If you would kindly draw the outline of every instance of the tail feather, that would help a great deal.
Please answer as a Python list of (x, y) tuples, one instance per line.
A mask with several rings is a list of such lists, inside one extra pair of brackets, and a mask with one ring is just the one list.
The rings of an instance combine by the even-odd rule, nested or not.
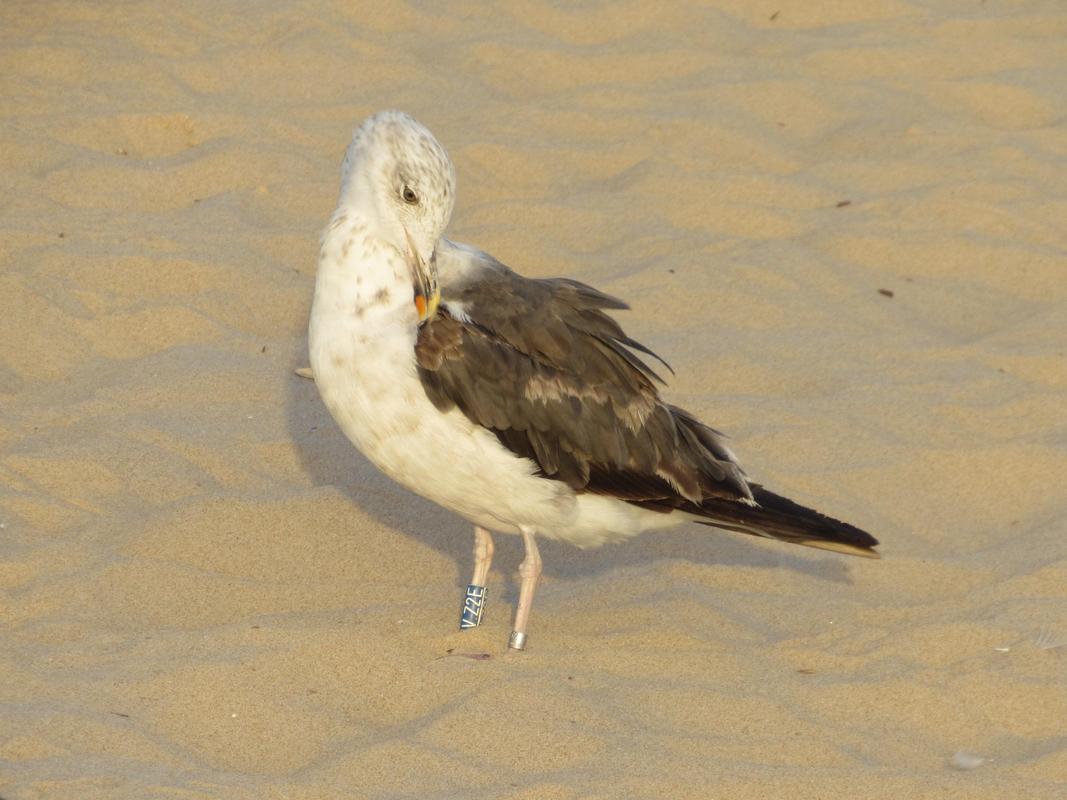
[(866, 532), (849, 524), (825, 515), (768, 491), (755, 484), (750, 484), (756, 506), (731, 500), (715, 498), (706, 500), (700, 505), (700, 523), (767, 538), (772, 538), (796, 544), (870, 558), (881, 557), (872, 548), (879, 544), (878, 540)]

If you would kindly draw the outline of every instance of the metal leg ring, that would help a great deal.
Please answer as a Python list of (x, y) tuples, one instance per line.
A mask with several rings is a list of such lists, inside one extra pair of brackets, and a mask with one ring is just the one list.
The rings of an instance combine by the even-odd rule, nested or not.
[(521, 651), (525, 650), (527, 636), (525, 632), (513, 631), (510, 635), (508, 647), (514, 650)]

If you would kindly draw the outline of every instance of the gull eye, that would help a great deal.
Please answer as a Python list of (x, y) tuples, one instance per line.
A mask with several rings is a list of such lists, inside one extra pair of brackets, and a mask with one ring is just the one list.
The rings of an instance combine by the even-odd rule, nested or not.
[(418, 204), (419, 200), (417, 195), (409, 186), (405, 185), (402, 190), (401, 195), (403, 200), (407, 203), (413, 205)]

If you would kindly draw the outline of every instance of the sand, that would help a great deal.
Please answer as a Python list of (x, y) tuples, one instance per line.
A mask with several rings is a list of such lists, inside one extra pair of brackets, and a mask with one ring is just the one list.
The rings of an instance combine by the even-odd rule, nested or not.
[[(2, 3), (0, 7), (0, 620), (0, 794), (4, 799), (243, 798), (1055, 798), (1067, 796), (1067, 105), (1067, 9), (1050, 2), (720, 0), (692, 8), (637, 1), (586, 5), (417, 3), (166, 4)], [(319, 232), (335, 204), (340, 158), (354, 124), (389, 106), (408, 110), (435, 131), (457, 162), (460, 197), (449, 235), (485, 248), (528, 275), (570, 275), (633, 301), (624, 324), (677, 369), (667, 395), (727, 432), (751, 475), (768, 486), (873, 531), (885, 544), (877, 563), (691, 527), (589, 552), (549, 543), (526, 654), (505, 654), (522, 543), (500, 535), (485, 624), (474, 633), (455, 630), (473, 542), (468, 524), (385, 480), (342, 438), (301, 368)]]

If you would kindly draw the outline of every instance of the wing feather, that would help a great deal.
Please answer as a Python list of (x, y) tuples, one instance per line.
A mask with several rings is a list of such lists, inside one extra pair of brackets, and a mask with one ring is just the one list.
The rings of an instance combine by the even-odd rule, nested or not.
[(655, 384), (662, 379), (634, 351), (665, 361), (624, 333), (620, 325), (603, 310), (627, 308), (623, 302), (582, 283), (568, 279), (540, 280), (521, 277), (494, 261), (487, 261), (482, 269), (442, 288), (442, 302), (437, 314), (420, 329), (416, 351), (420, 379), (434, 405), (443, 411), (457, 406), (469, 419), (493, 432), (507, 449), (536, 463), (543, 476), (563, 481), (577, 491), (609, 494), (628, 501), (657, 504), (665, 511), (682, 505), (697, 506), (709, 497), (747, 501), (751, 496), (743, 472), (716, 433), (685, 412), (661, 401)]

